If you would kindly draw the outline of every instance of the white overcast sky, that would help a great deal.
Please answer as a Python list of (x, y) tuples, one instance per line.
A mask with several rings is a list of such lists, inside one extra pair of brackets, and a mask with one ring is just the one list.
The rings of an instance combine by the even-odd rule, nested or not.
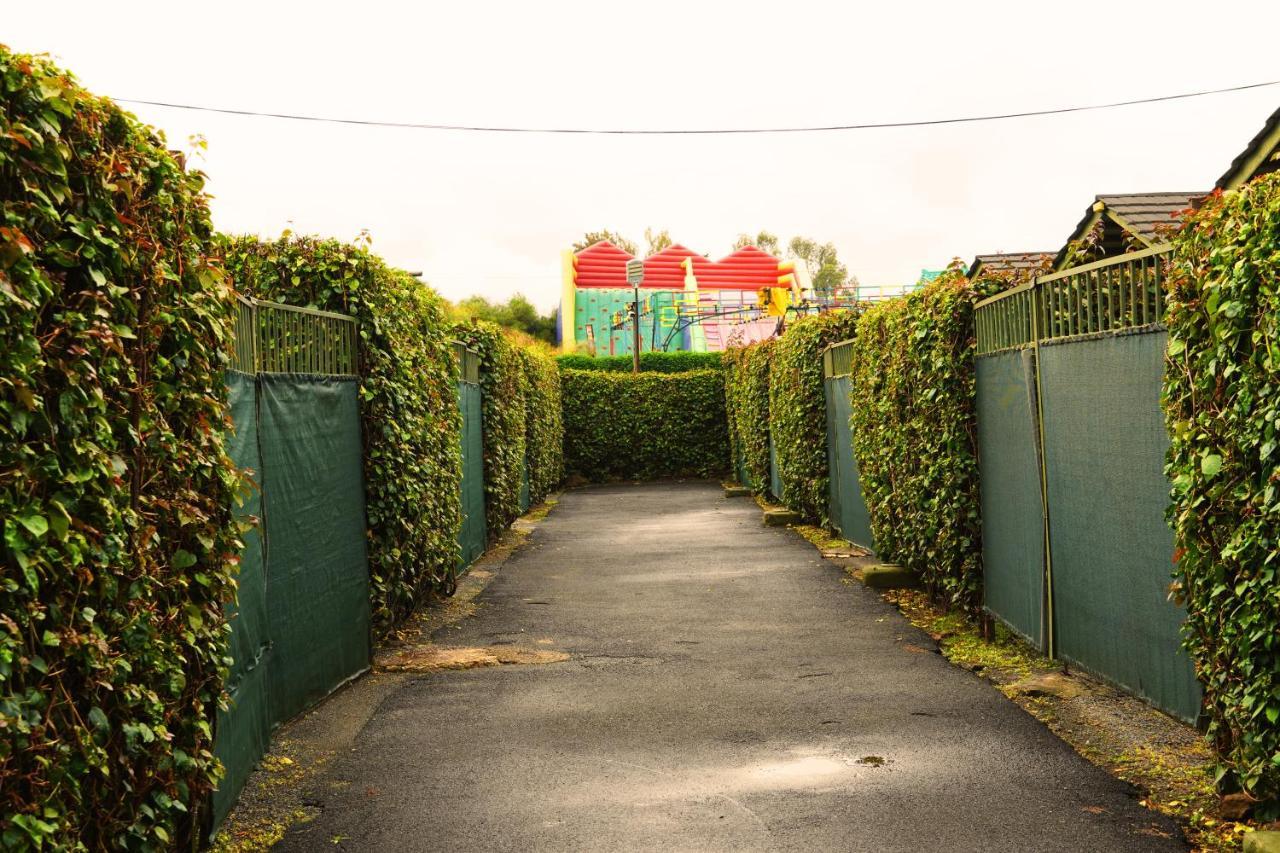
[[(5, 9), (0, 41), (21, 52), (51, 53), (90, 89), (110, 96), (252, 110), (396, 121), (500, 125), (671, 128), (846, 124), (951, 117), (1123, 100), (1280, 79), (1280, 2), (1246, 2), (843, 2), (461, 2), (88, 2), (52, 0)], [(399, 266), (419, 271), (449, 299), (479, 293), (498, 300), (522, 291), (544, 310), (559, 301), (559, 252), (587, 230), (608, 226), (641, 241), (645, 226), (668, 227), (676, 240), (716, 258), (729, 251), (736, 233), (761, 229), (831, 241), (863, 284), (901, 284), (957, 255), (1059, 248), (1096, 193), (1208, 189), (1280, 101), (1280, 87), (1163, 104), (972, 125), (772, 136), (622, 137), (485, 134), (328, 125), (129, 106), (181, 148), (192, 133), (204, 134), (216, 224), (221, 230), (276, 236), (283, 228), (349, 239), (368, 228), (376, 251)]]

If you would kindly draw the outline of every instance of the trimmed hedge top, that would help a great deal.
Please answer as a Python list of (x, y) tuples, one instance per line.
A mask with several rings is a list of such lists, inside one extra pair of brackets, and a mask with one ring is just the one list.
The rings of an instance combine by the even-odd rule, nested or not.
[(158, 849), (191, 845), (200, 807), (219, 774), (210, 727), (227, 667), (228, 639), (224, 610), (234, 591), (233, 571), (241, 546), (231, 513), (241, 479), (222, 449), (227, 425), (224, 373), (235, 297), (210, 260), (212, 233), (202, 177), (167, 152), (163, 138), (103, 98), (93, 97), (47, 60), (0, 49), (0, 513), (4, 534), (0, 588), (0, 847), (7, 849)]
[(1220, 786), (1227, 791), (1241, 790), (1264, 803), (1253, 810), (1263, 820), (1280, 817), (1280, 395), (1280, 173), (1273, 172), (1236, 191), (1210, 197), (1174, 239), (1174, 257), (1168, 281), (1168, 352), (1163, 399), (1171, 442), (1166, 473), (1173, 485), (1169, 518), (1176, 534), (1176, 589), (1188, 612), (1183, 636), (1203, 685), (1208, 731), (1220, 757)]
[[(640, 372), (680, 373), (695, 370), (717, 369), (722, 366), (722, 354), (718, 352), (654, 351), (640, 353)], [(560, 369), (592, 370), (614, 372), (630, 372), (634, 369), (632, 356), (594, 356), (575, 354), (566, 354), (555, 357)]]
[(385, 630), (408, 616), (427, 592), (451, 590), (458, 559), (457, 531), (460, 521), (461, 423), (456, 394), (457, 368), (442, 301), (429, 287), (408, 274), (388, 267), (364, 248), (308, 236), (263, 242), (252, 237), (232, 238), (227, 248), (227, 265), (238, 286), (254, 296), (290, 304), (350, 314), (359, 320), (360, 396), (373, 613), (380, 628)]

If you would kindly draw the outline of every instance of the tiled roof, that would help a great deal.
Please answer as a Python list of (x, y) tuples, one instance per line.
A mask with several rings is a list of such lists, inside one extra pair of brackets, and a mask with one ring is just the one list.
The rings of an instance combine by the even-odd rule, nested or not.
[(1280, 169), (1280, 109), (1276, 109), (1267, 120), (1262, 128), (1239, 155), (1233, 160), (1229, 169), (1217, 182), (1216, 187), (1223, 189), (1232, 189), (1256, 176)]
[(969, 277), (972, 278), (982, 269), (992, 272), (1025, 271), (1037, 271), (1043, 269), (1054, 257), (1054, 252), (1019, 252), (1011, 253), (978, 254), (969, 268)]
[(1163, 227), (1176, 225), (1175, 214), (1192, 206), (1193, 200), (1208, 195), (1207, 191), (1194, 192), (1171, 192), (1098, 195), (1096, 200), (1103, 203), (1116, 221), (1124, 226), (1128, 231), (1148, 244), (1160, 242), (1159, 232)]

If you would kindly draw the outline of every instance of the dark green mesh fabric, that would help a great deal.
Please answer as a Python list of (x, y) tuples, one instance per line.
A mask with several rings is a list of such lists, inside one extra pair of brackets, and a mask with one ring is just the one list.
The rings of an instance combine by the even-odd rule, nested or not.
[(257, 486), (242, 512), (262, 518), (259, 529), (247, 535), (239, 582), (239, 602), (231, 623), (233, 664), (228, 684), (232, 708), (218, 715), (215, 751), (226, 767), (226, 776), (214, 797), (214, 828), (225, 816), (267, 744), (272, 727), (296, 715), (370, 665), (369, 571), (365, 551), (365, 515), (360, 427), (356, 379), (271, 374), (254, 377), (232, 373), (228, 378), (235, 429), (229, 450), (238, 464), (253, 469)]
[(1162, 471), (1168, 442), (1159, 401), (1166, 333), (1160, 332), (1106, 337), (1041, 347), (1041, 366), (1056, 639), (1060, 656), (1145, 698), (1157, 706), (1184, 719), (1193, 720), (1199, 709), (1199, 689), (1189, 657), (1181, 650), (1179, 633), (1183, 612), (1167, 599), (1172, 569), (1173, 536), (1164, 518), (1170, 490)]
[[(459, 400), (462, 416), (462, 471), (461, 488), (463, 520), (459, 530), (459, 543), (461, 547), (461, 565), (468, 566), (485, 551), (487, 536), (485, 511), (481, 387), (477, 383), (459, 382)], [(522, 493), (527, 504), (527, 468), (526, 479), (522, 484)]]
[(869, 515), (861, 489), (857, 464), (853, 454), (850, 416), (849, 375), (825, 379), (826, 391), (829, 478), (829, 515), (833, 524), (844, 538), (874, 551)]
[(1041, 494), (1033, 351), (1017, 350), (978, 357), (976, 364), (978, 441), (980, 469), (985, 608), (1043, 651), (1046, 642), (1043, 509)]

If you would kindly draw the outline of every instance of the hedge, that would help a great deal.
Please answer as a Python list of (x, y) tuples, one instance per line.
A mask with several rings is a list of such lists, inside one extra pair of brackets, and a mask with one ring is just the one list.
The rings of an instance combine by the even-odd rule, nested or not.
[(825, 395), (822, 352), (828, 345), (855, 336), (858, 315), (855, 311), (835, 311), (802, 318), (790, 325), (774, 346), (770, 363), (769, 394), (769, 428), (776, 454), (778, 471), (783, 494), (777, 496), (787, 507), (824, 526), (828, 524), (828, 468)]
[(1169, 340), (1163, 399), (1171, 441), (1166, 472), (1173, 486), (1169, 518), (1176, 535), (1176, 590), (1187, 610), (1183, 639), (1203, 684), (1208, 733), (1220, 757), (1220, 785), (1224, 791), (1241, 791), (1263, 802), (1253, 810), (1261, 820), (1280, 818), (1280, 451), (1280, 183), (1280, 174), (1272, 173), (1237, 191), (1211, 196), (1176, 237), (1167, 293)]
[[(717, 369), (723, 365), (721, 352), (652, 351), (640, 353), (640, 372), (680, 373), (695, 370)], [(578, 354), (566, 354), (556, 357), (560, 369), (592, 370), (614, 372), (630, 372), (634, 369), (632, 356), (593, 356)]]
[(737, 475), (739, 464), (746, 473), (753, 493), (760, 495), (768, 492), (770, 483), (769, 422), (769, 389), (770, 361), (774, 346), (773, 339), (727, 350), (724, 354), (727, 421), (734, 458), (734, 473)]
[(227, 667), (228, 641), (224, 611), (233, 594), (235, 565), (241, 545), (231, 512), (241, 479), (222, 449), (223, 430), (228, 426), (224, 374), (235, 297), (209, 255), (213, 238), (202, 174), (187, 171), (160, 136), (105, 99), (89, 94), (49, 61), (0, 49), (0, 507), (4, 536), (0, 551), (0, 843), (4, 849), (159, 849), (193, 842), (200, 808), (219, 776), (210, 727)]
[(976, 436), (973, 312), (975, 295), (955, 265), (938, 279), (908, 296), (876, 304), (860, 318), (852, 351), (851, 395), (853, 446), (879, 556), (916, 571), (934, 595), (966, 610), (976, 610), (981, 598), (980, 520)]
[(527, 387), (526, 398), (526, 454), (531, 505), (540, 504), (563, 478), (564, 472), (563, 444), (564, 436), (560, 373), (553, 357), (529, 338), (518, 351), (523, 365)]
[(243, 236), (227, 242), (227, 267), (239, 289), (260, 298), (353, 315), (359, 322), (360, 400), (373, 617), (382, 631), (406, 618), (427, 593), (451, 590), (458, 559), (457, 531), (460, 523), (460, 416), (457, 403), (455, 359), (440, 297), (413, 276), (391, 268), (366, 249), (327, 239), (283, 237), (271, 243)]
[(480, 353), (481, 373), (486, 519), (489, 536), (493, 540), (520, 515), (520, 492), (528, 438), (528, 404), (529, 384), (520, 350), (501, 326), (485, 321), (475, 320), (454, 326), (453, 335)]
[(565, 442), (565, 462), (567, 473), (595, 481), (652, 479), (683, 476), (720, 476), (726, 472), (729, 456), (723, 371), (719, 370), (692, 371), (678, 374), (646, 373), (634, 374), (571, 370), (562, 370)]

